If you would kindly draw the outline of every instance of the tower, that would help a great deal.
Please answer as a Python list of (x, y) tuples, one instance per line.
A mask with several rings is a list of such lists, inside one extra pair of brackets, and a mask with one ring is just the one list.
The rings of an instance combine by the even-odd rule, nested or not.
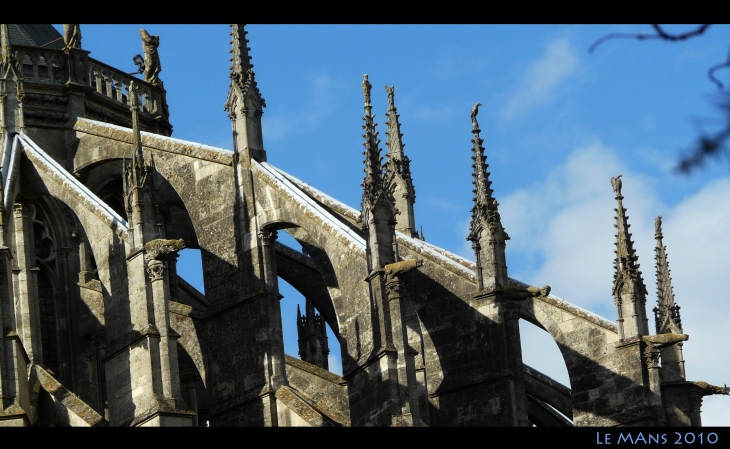
[(329, 370), (328, 356), (330, 351), (328, 346), (325, 323), (320, 314), (316, 314), (314, 307), (311, 301), (307, 300), (305, 309), (306, 315), (302, 316), (299, 306), (297, 304), (297, 329), (299, 349), (299, 354), (303, 360), (326, 370)]

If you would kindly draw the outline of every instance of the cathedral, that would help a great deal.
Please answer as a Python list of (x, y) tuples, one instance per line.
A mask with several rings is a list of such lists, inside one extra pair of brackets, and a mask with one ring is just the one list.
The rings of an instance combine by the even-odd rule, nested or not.
[[(552, 295), (550, 286), (531, 286), (509, 276), (505, 257), (506, 233), (493, 190), (478, 119), (480, 102), (464, 120), (464, 139), (471, 139), (474, 193), (469, 236), (474, 262), (426, 242), (416, 226), (414, 182), (404, 148), (393, 87), (389, 87), (384, 161), (371, 101), (371, 85), (366, 74), (362, 80), (364, 167), (361, 206), (356, 210), (267, 162), (261, 119), (266, 104), (257, 85), (244, 25), (232, 25), (230, 88), (224, 104), (232, 125), (232, 150), (173, 138), (164, 84), (160, 76), (159, 37), (140, 30), (143, 55), (135, 59), (140, 73), (130, 74), (95, 59), (83, 48), (80, 24), (65, 24), (63, 36), (51, 25), (1, 24), (0, 137), (1, 148), (0, 213), (0, 426), (700, 426), (703, 396), (729, 393), (730, 389), (686, 378), (682, 347), (688, 339), (673, 292), (661, 218), (655, 219), (657, 304), (647, 304), (648, 294), (629, 229), (620, 174), (604, 182), (615, 194), (616, 257), (613, 284), (614, 318), (600, 317)], [(519, 319), (543, 328), (559, 346), (571, 383), (566, 386), (522, 362)], [(296, 311), (300, 359), (284, 353), (279, 277), (307, 298), (304, 309)], [(201, 251), (205, 294), (177, 275), (177, 257), (184, 247)], [(330, 327), (341, 349), (342, 376), (330, 372), (326, 326)], [(301, 244), (301, 251), (276, 240), (283, 231)]]

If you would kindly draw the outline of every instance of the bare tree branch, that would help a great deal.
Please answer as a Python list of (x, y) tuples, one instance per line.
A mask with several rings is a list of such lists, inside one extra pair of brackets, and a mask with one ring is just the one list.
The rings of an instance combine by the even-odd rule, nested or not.
[(716, 65), (712, 67), (708, 70), (708, 76), (712, 82), (716, 84), (720, 90), (724, 88), (722, 83), (714, 75), (715, 71), (725, 67), (730, 67), (730, 49), (729, 49), (727, 58), (725, 62)]
[(674, 34), (668, 33), (658, 24), (652, 24), (652, 26), (656, 32), (655, 34), (616, 33), (610, 34), (599, 39), (589, 48), (589, 53), (592, 53), (598, 45), (608, 40), (616, 38), (631, 38), (639, 40), (652, 39), (660, 39), (670, 41), (682, 41), (703, 34), (711, 24), (704, 24), (699, 26), (695, 29), (684, 33)]
[(659, 23), (650, 25), (654, 28), (660, 38), (671, 41), (678, 41), (685, 40), (689, 38), (703, 34), (710, 25), (711, 24), (705, 24), (701, 25), (697, 28), (695, 30), (684, 33), (677, 34), (673, 34), (665, 32)]
[(726, 124), (723, 129), (713, 134), (709, 134), (702, 132), (688, 155), (682, 157), (675, 169), (677, 173), (689, 174), (695, 169), (704, 167), (707, 159), (712, 158), (718, 159), (722, 156), (730, 156), (728, 149), (727, 142), (730, 137), (730, 94), (725, 92), (725, 97), (717, 105), (728, 117), (724, 119)]

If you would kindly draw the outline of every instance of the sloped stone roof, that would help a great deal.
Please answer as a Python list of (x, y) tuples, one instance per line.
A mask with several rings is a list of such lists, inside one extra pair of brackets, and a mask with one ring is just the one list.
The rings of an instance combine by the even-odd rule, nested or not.
[(63, 36), (50, 24), (9, 24), (8, 28), (11, 45), (39, 47), (50, 42), (45, 48), (54, 49), (62, 49), (64, 45)]

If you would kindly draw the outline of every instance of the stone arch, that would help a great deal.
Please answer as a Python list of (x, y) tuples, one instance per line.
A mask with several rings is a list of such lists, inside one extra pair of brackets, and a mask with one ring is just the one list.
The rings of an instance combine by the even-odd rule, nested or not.
[(337, 289), (330, 289), (338, 325), (344, 372), (355, 367), (355, 361), (372, 350), (372, 334), (373, 326), (370, 299), (364, 280), (368, 273), (365, 258), (365, 244), (360, 232), (343, 223), (329, 213), (315, 205), (313, 201), (304, 197), (300, 191), (266, 164), (253, 163), (251, 167), (256, 195), (259, 228), (284, 223), (292, 224), (306, 232), (301, 235), (293, 235), (299, 240), (306, 235), (306, 243), (326, 254), (332, 265), (333, 279), (324, 279), (335, 285)]
[(618, 340), (618, 334), (615, 324), (580, 309), (554, 297), (543, 298), (529, 298), (521, 304), (520, 317), (545, 330), (558, 345), (568, 372), (572, 389), (580, 376), (578, 367), (581, 358), (592, 358), (590, 352), (595, 350), (596, 348)]
[[(284, 231), (288, 233), (304, 247), (309, 248), (309, 254), (299, 253), (305, 258), (316, 259), (321, 263), (313, 262), (319, 275), (327, 293), (325, 298), (313, 298), (315, 306), (332, 330), (336, 337), (340, 338), (339, 326), (340, 326), (334, 303), (333, 296), (341, 296), (336, 274), (333, 269), (332, 263), (326, 251), (319, 251), (310, 244), (311, 238), (305, 229), (288, 221), (276, 220), (265, 224), (260, 227), (269, 231)], [(304, 297), (308, 299), (308, 295), (294, 278), (289, 276), (277, 263), (277, 275), (286, 281)], [(316, 251), (318, 254), (310, 254)]]
[[(235, 244), (231, 243), (234, 235), (235, 200), (234, 174), (232, 166), (233, 153), (214, 148), (147, 133), (142, 134), (144, 157), (153, 156), (157, 173), (167, 181), (180, 198), (189, 215), (200, 247), (236, 266)], [(79, 173), (112, 160), (131, 159), (133, 155), (132, 133), (130, 129), (80, 119), (75, 126), (79, 143), (74, 159), (74, 172)], [(222, 196), (231, 200), (227, 201), (210, 201)]]

